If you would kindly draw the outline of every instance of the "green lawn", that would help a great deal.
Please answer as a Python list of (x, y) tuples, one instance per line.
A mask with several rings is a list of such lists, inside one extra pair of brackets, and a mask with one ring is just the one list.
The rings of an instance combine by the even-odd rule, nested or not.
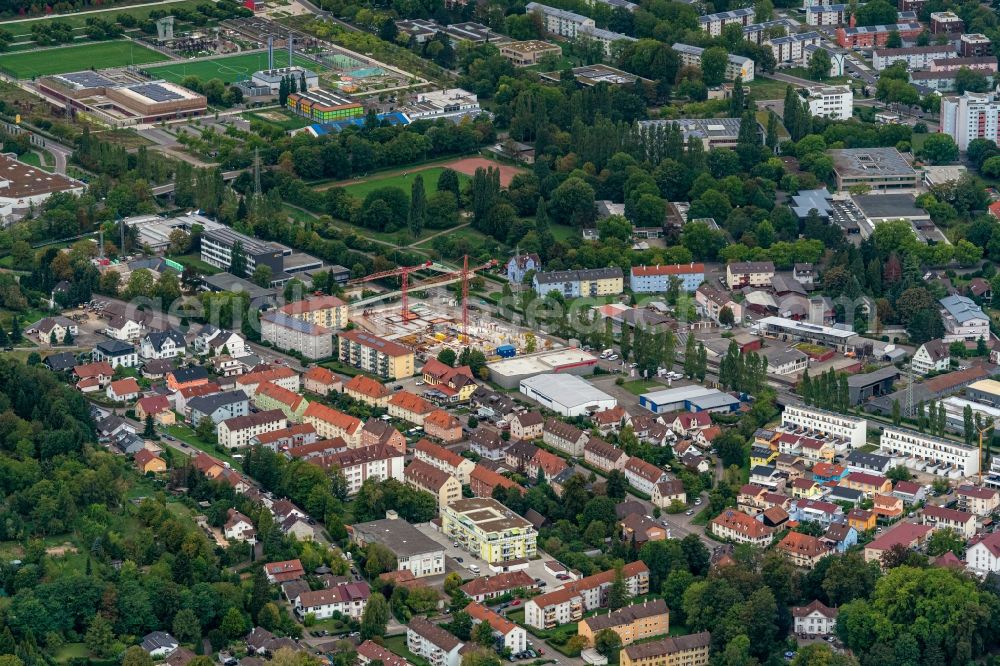
[[(147, 18), (153, 10), (162, 10), (169, 13), (177, 9), (185, 9), (192, 12), (204, 0), (179, 0), (176, 2), (167, 4), (145, 5), (138, 5), (130, 7), (111, 8), (104, 11), (80, 14), (58, 14), (34, 21), (27, 21), (20, 19), (0, 22), (0, 28), (11, 33), (17, 38), (31, 38), (31, 29), (33, 25), (55, 21), (65, 22), (75, 28), (81, 28), (86, 25), (87, 18), (98, 18), (106, 20), (112, 20), (116, 17), (123, 14), (129, 14), (141, 20)], [(15, 39), (15, 41), (23, 41), (23, 39)]]
[(396, 655), (403, 657), (416, 666), (430, 666), (427, 660), (410, 652), (407, 647), (406, 642), (406, 634), (385, 637), (383, 642), (384, 646)]
[(659, 389), (665, 387), (660, 382), (653, 380), (645, 380), (641, 379), (623, 383), (622, 387), (635, 395), (640, 395), (650, 391)]
[(97, 70), (134, 64), (143, 64), (168, 60), (167, 56), (134, 42), (126, 40), (118, 40), (69, 46), (45, 50), (7, 54), (0, 57), (0, 68), (21, 79), (25, 79), (89, 69)]
[(788, 83), (765, 78), (761, 77), (757, 77), (752, 81), (745, 84), (752, 93), (754, 98), (758, 100), (767, 100), (784, 99)]
[(550, 223), (550, 230), (556, 240), (564, 243), (575, 237), (577, 238), (581, 237), (581, 232), (579, 228), (571, 226), (553, 223)]
[[(423, 178), (425, 191), (429, 195), (435, 192), (439, 176), (446, 169), (442, 167), (433, 167), (425, 169), (421, 169), (381, 178), (372, 178), (356, 183), (344, 187), (352, 195), (363, 200), (370, 191), (385, 187), (398, 187), (409, 195), (414, 177), (419, 174)], [(461, 186), (470, 180), (469, 176), (459, 173), (458, 178)]]
[[(183, 61), (174, 61), (167, 65), (146, 68), (151, 75), (178, 83), (188, 76), (196, 76), (204, 81), (216, 78), (229, 83), (248, 78), (253, 72), (265, 69), (267, 65), (267, 53), (262, 51), (191, 62)], [(313, 70), (317, 69), (316, 62), (297, 54), (293, 59), (294, 63)], [(276, 66), (287, 66), (287, 56), (283, 59), (281, 53), (276, 53)]]
[(170, 435), (194, 448), (202, 451), (220, 460), (228, 462), (235, 467), (237, 462), (227, 453), (219, 451), (213, 443), (206, 442), (197, 437), (193, 429), (184, 424), (177, 424), (166, 427), (166, 431)]
[(287, 131), (303, 128), (313, 124), (312, 120), (296, 115), (292, 113), (276, 109), (269, 109), (264, 111), (245, 112), (241, 115), (248, 120), (255, 121), (275, 126)]
[(176, 256), (171, 256), (168, 258), (185, 266), (189, 266), (205, 275), (213, 275), (221, 272), (220, 269), (201, 260), (199, 253), (189, 253), (191, 254)]
[(84, 643), (66, 643), (55, 653), (54, 658), (57, 663), (67, 663), (74, 659), (84, 659), (88, 657), (89, 651)]

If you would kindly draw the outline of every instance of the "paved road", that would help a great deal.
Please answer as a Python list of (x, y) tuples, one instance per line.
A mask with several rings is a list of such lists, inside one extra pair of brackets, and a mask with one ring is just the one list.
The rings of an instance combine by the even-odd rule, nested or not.
[[(36, 17), (11, 19), (0, 22), (0, 29), (4, 25), (10, 23), (20, 23), (44, 20), (64, 18), (71, 16), (75, 16), (110, 12), (116, 10), (126, 10), (135, 7), (135, 6), (122, 6), (117, 7), (93, 10), (45, 15)], [(159, 1), (144, 3), (136, 6), (147, 7), (169, 4), (174, 4), (179, 0), (157, 0)]]

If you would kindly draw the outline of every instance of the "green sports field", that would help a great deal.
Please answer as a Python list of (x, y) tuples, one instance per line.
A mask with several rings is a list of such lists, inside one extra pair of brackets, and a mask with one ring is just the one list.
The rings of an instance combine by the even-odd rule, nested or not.
[(54, 21), (58, 21), (67, 23), (76, 29), (82, 29), (86, 24), (86, 20), (91, 17), (112, 21), (120, 14), (129, 14), (140, 20), (145, 20), (153, 10), (163, 10), (168, 13), (179, 8), (192, 11), (204, 0), (178, 0), (178, 2), (152, 5), (137, 5), (112, 8), (102, 11), (92, 11), (64, 14), (55, 14), (34, 20), (13, 19), (8, 21), (0, 22), (0, 28), (9, 32), (15, 37), (15, 42), (24, 39), (31, 39), (31, 27), (37, 23), (46, 23)]
[[(409, 194), (416, 174), (422, 176), (426, 193), (429, 195), (436, 191), (437, 183), (440, 174), (444, 171), (444, 167), (432, 167), (408, 172), (404, 175), (400, 174), (379, 178), (373, 178), (347, 185), (343, 188), (352, 195), (363, 200), (371, 191), (386, 187), (397, 187)], [(459, 184), (463, 185), (470, 179), (466, 174), (458, 173)]]
[[(248, 78), (251, 73), (267, 68), (267, 55), (264, 51), (190, 62), (178, 60), (162, 66), (146, 68), (151, 75), (177, 83), (181, 82), (185, 76), (196, 76), (203, 81), (217, 78), (226, 83), (230, 83)], [(297, 54), (292, 58), (295, 64), (316, 71), (317, 67), (313, 61)], [(288, 63), (287, 51), (275, 50), (275, 66), (284, 67)]]
[(0, 56), (0, 67), (21, 79), (92, 69), (97, 70), (125, 66), (131, 64), (143, 64), (168, 60), (167, 56), (128, 40), (100, 42), (56, 48), (40, 51), (13, 53)]

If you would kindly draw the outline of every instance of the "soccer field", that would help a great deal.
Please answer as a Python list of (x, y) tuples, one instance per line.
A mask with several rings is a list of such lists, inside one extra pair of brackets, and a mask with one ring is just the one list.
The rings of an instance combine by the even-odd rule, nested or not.
[(168, 60), (167, 56), (128, 40), (107, 41), (36, 51), (13, 53), (0, 56), (0, 67), (21, 79), (92, 69), (98, 70), (125, 66), (131, 64), (143, 64)]
[[(414, 178), (419, 175), (423, 178), (425, 192), (429, 195), (436, 191), (438, 178), (445, 169), (441, 167), (431, 167), (424, 169), (417, 169), (407, 172), (406, 175), (401, 174), (379, 178), (374, 178), (347, 185), (344, 188), (348, 193), (360, 199), (364, 199), (371, 191), (386, 187), (395, 187), (403, 189), (409, 196)], [(459, 172), (458, 177), (460, 185), (464, 185), (470, 178), (466, 175)]]
[[(252, 74), (267, 67), (267, 51), (262, 51), (191, 62), (177, 60), (166, 65), (146, 68), (151, 75), (176, 83), (181, 82), (185, 76), (195, 76), (204, 81), (217, 78), (226, 83), (230, 83), (248, 78)], [(297, 54), (293, 56), (294, 64), (316, 71), (319, 67), (312, 61)], [(276, 67), (287, 67), (288, 60), (287, 51), (276, 50), (274, 57)]]

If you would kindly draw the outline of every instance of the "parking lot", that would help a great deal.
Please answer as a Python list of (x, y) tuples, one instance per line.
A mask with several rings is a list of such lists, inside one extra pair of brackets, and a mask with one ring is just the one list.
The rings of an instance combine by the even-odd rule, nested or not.
[[(473, 578), (477, 575), (468, 569), (471, 564), (479, 567), (479, 576), (487, 576), (494, 575), (487, 562), (454, 545), (446, 536), (429, 523), (422, 523), (415, 526), (425, 535), (441, 545), (445, 552), (446, 561), (445, 565), (447, 571), (456, 571), (464, 578)], [(545, 569), (544, 562), (554, 559), (539, 549), (539, 558), (529, 561), (528, 567), (525, 571), (531, 577), (544, 583), (541, 587), (546, 592), (561, 586), (564, 582), (559, 580)]]

